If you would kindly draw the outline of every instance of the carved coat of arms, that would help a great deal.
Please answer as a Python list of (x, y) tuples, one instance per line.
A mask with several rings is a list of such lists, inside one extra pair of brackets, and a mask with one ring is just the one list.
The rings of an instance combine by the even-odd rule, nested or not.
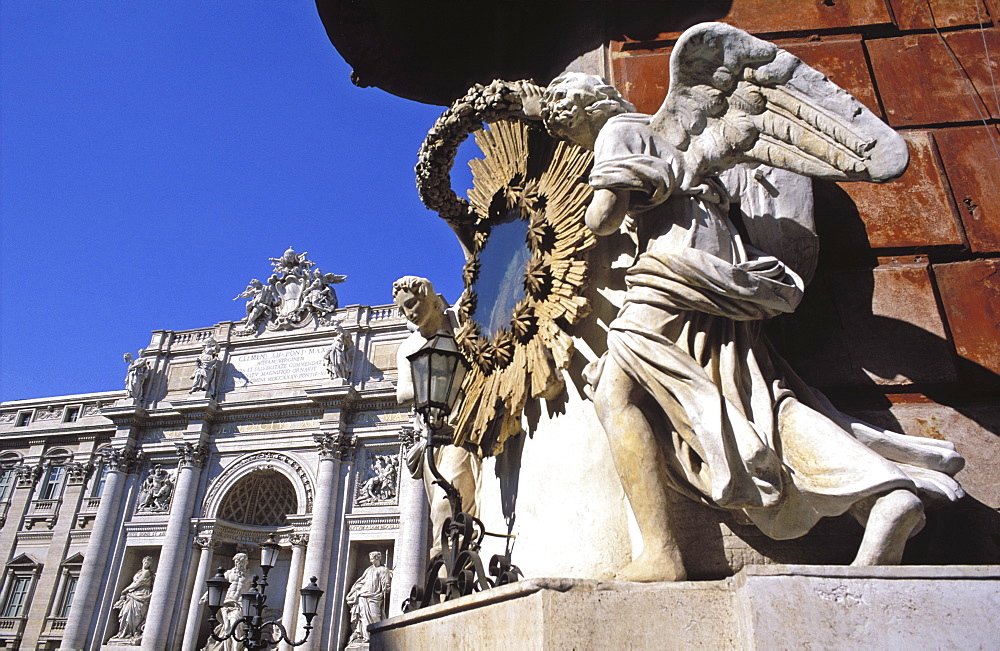
[(280, 258), (270, 258), (274, 272), (265, 284), (254, 278), (248, 286), (235, 300), (246, 297), (246, 322), (241, 334), (252, 334), (257, 332), (262, 322), (268, 330), (289, 330), (315, 323), (323, 324), (338, 307), (336, 294), (331, 285), (344, 282), (347, 276), (324, 273), (311, 261), (307, 259), (307, 253), (298, 254), (289, 247)]

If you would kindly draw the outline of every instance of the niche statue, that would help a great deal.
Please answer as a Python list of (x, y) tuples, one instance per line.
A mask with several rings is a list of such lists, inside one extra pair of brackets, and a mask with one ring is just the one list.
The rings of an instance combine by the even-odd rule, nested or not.
[(386, 617), (386, 602), (389, 595), (391, 580), (391, 573), (384, 565), (381, 553), (376, 551), (369, 554), (370, 565), (351, 587), (345, 600), (350, 608), (350, 614), (353, 630), (349, 643), (361, 642), (366, 644), (369, 640), (368, 626)]
[(118, 642), (130, 645), (137, 645), (141, 643), (153, 584), (156, 575), (152, 572), (153, 557), (147, 556), (142, 559), (141, 569), (134, 574), (132, 582), (123, 589), (119, 599), (113, 604), (112, 608), (119, 611), (119, 632), (109, 642)]

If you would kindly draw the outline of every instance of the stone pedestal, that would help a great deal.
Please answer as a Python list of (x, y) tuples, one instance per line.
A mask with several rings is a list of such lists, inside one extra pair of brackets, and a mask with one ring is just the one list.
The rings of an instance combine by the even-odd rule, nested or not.
[(371, 627), (371, 651), (443, 647), (487, 649), (684, 649), (688, 648), (739, 649), (810, 648), (839, 649), (878, 648), (985, 648), (1000, 640), (1000, 621), (994, 616), (1000, 607), (1000, 566), (918, 566), (859, 568), (836, 566), (773, 565), (746, 567), (734, 577), (718, 581), (645, 584), (577, 579), (531, 579), (379, 622)]

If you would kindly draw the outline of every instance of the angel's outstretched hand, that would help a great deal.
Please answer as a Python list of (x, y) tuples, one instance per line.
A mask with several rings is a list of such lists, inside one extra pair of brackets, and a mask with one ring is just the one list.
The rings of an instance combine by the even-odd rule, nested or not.
[(522, 107), (521, 112), (524, 117), (530, 119), (541, 119), (542, 101), (544, 89), (541, 87), (529, 82), (522, 82)]

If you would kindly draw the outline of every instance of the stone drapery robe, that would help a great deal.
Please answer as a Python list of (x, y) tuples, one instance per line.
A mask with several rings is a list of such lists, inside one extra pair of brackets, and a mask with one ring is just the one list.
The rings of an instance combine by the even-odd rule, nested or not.
[(673, 147), (649, 127), (650, 115), (628, 114), (613, 117), (599, 133), (590, 183), (595, 189), (630, 190), (630, 208), (639, 242), (639, 254), (626, 276), (626, 302), (609, 329), (607, 354), (588, 369), (588, 378), (595, 387), (605, 364), (617, 364), (652, 400), (642, 407), (668, 460), (667, 478), (676, 491), (714, 507), (742, 511), (767, 535), (778, 540), (802, 536), (822, 517), (840, 515), (861, 499), (900, 488), (916, 491), (927, 501), (956, 500), (963, 492), (951, 476), (965, 463), (949, 443), (888, 432), (849, 418), (797, 378), (761, 333), (762, 320), (795, 310), (803, 294), (803, 280), (777, 258), (764, 254), (742, 240), (723, 206), (684, 186), (680, 158)]
[(389, 570), (383, 565), (369, 566), (353, 585), (348, 593), (347, 602), (351, 607), (351, 620), (355, 627), (352, 639), (359, 639), (366, 642), (369, 638), (367, 626), (386, 618), (386, 601), (389, 594), (391, 578)]

